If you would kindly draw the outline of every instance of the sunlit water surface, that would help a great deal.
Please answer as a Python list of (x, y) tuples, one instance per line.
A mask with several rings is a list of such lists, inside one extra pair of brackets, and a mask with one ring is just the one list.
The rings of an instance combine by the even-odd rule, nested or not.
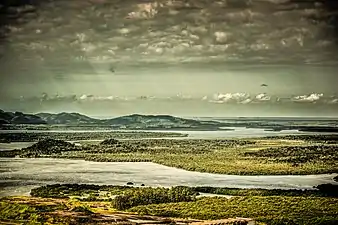
[(310, 189), (314, 186), (324, 183), (333, 183), (332, 178), (336, 175), (317, 175), (295, 176), (246, 176), (226, 175), (192, 172), (151, 163), (103, 162), (95, 162), (80, 160), (40, 158), (32, 159), (27, 158), (23, 159), (17, 158), (0, 158), (0, 196), (13, 195), (24, 195), (28, 194), (31, 188), (42, 185), (57, 183), (82, 183), (101, 184), (124, 185), (128, 182), (132, 182), (136, 185), (144, 184), (147, 186), (163, 186), (167, 187), (179, 185), (194, 186), (211, 186), (249, 188), (255, 188)]

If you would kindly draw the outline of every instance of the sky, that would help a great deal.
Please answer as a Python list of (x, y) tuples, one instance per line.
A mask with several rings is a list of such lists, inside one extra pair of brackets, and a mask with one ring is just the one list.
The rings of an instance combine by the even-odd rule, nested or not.
[(0, 3), (0, 77), (0, 108), (11, 111), (38, 112), (78, 112), (94, 116), (112, 116), (136, 113), (149, 114), (167, 114), (191, 116), (338, 116), (338, 81), (337, 26), (337, 4), (330, 0), (307, 1), (287, 0), (204, 0), (77, 0), (13, 0)]

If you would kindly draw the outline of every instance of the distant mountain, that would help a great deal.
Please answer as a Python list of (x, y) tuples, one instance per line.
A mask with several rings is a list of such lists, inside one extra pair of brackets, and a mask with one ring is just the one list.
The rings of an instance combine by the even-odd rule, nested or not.
[(104, 124), (110, 125), (116, 129), (204, 129), (218, 129), (221, 123), (213, 121), (202, 121), (190, 119), (186, 119), (172, 116), (168, 115), (147, 115), (133, 114), (131, 115), (123, 116), (111, 119), (105, 120)]
[(30, 114), (25, 114), (21, 112), (6, 112), (2, 110), (0, 110), (0, 124), (46, 124), (46, 121), (45, 121), (38, 116)]
[(92, 118), (78, 113), (69, 113), (64, 112), (56, 114), (46, 113), (42, 113), (34, 114), (48, 123), (46, 124), (96, 124), (101, 123), (101, 120)]
[(34, 115), (17, 112), (13, 113), (9, 112), (5, 112), (1, 110), (0, 113), (0, 124), (48, 124), (53, 125), (57, 124), (61, 125), (89, 125), (108, 126), (114, 129), (148, 130), (189, 130), (219, 130), (222, 124), (222, 123), (215, 121), (206, 121), (180, 118), (168, 115), (145, 115), (135, 114), (109, 119), (96, 119), (77, 113), (68, 113), (64, 112), (56, 114), (48, 113), (39, 113)]

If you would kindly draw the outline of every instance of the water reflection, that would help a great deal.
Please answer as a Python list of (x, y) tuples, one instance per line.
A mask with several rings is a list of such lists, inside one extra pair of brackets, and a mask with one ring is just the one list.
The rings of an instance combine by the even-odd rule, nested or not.
[(93, 162), (81, 160), (53, 159), (47, 159), (43, 158), (35, 159), (8, 159), (0, 158), (0, 174), (1, 186), (0, 195), (18, 195), (27, 194), (32, 187), (46, 184), (59, 183), (78, 183), (107, 184), (124, 185), (128, 182), (132, 182), (137, 185), (143, 183), (149, 186), (163, 186), (167, 187), (179, 185), (194, 186), (209, 186), (249, 188), (255, 188), (310, 189), (314, 186), (324, 183), (333, 183), (332, 178), (336, 175), (317, 175), (295, 176), (243, 176), (212, 174), (187, 171), (151, 163), (133, 163), (119, 162), (115, 163), (103, 162)]

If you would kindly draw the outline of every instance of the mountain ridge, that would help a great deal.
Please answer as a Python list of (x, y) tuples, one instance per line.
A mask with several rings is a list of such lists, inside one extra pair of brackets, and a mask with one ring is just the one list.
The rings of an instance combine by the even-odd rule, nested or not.
[[(0, 110), (0, 124), (35, 124), (58, 125), (99, 125), (109, 126), (113, 129), (184, 129), (211, 130), (219, 129), (220, 122), (212, 121), (204, 121), (182, 118), (169, 115), (153, 115), (133, 114), (107, 119), (97, 119), (78, 113), (73, 112), (69, 113), (67, 112), (55, 113), (47, 113), (27, 114), (20, 112), (11, 113)], [(16, 118), (19, 114), (20, 118)]]
[(87, 124), (99, 123), (100, 120), (98, 119), (92, 118), (88, 116), (78, 113), (73, 112), (69, 113), (65, 112), (63, 112), (55, 114), (51, 113), (38, 113), (34, 115), (38, 116), (47, 122), (47, 124), (84, 124), (89, 123)]
[(38, 116), (33, 114), (27, 114), (20, 112), (6, 112), (0, 109), (0, 124), (47, 124), (47, 122)]

